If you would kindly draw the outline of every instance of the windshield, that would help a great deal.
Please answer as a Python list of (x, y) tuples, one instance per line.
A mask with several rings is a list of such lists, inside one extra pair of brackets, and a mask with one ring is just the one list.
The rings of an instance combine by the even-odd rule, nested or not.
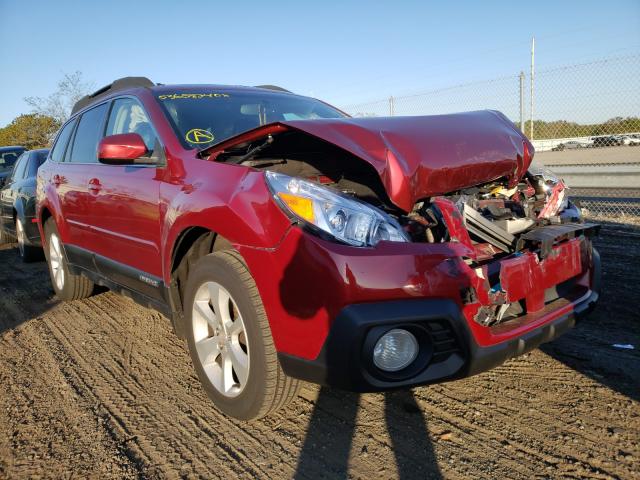
[(332, 107), (317, 100), (293, 95), (258, 91), (215, 91), (208, 88), (201, 91), (177, 91), (169, 93), (156, 93), (156, 97), (170, 120), (175, 131), (185, 148), (201, 150), (243, 132), (268, 123), (291, 120), (329, 118), (342, 118), (344, 114)]
[(26, 149), (13, 149), (11, 150), (0, 150), (0, 173), (4, 173), (11, 170), (17, 159)]

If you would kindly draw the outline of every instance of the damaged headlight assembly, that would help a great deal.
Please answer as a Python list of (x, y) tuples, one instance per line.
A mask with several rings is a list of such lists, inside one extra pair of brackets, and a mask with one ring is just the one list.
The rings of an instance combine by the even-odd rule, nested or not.
[(539, 216), (542, 218), (549, 218), (556, 215), (563, 217), (576, 219), (581, 218), (581, 211), (575, 204), (571, 202), (567, 193), (568, 186), (559, 176), (549, 169), (540, 165), (530, 165), (528, 172), (533, 178), (537, 178), (540, 186), (545, 194), (547, 200), (547, 204)]
[(277, 202), (284, 211), (294, 218), (318, 229), (339, 241), (353, 246), (364, 247), (374, 246), (380, 241), (409, 242), (408, 238), (397, 221), (379, 209), (330, 189), (305, 180), (270, 171), (266, 171), (265, 176), (267, 183)]

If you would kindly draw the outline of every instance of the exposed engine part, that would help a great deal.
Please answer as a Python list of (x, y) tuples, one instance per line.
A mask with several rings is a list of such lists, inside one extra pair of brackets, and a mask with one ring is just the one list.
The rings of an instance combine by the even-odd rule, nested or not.
[(583, 234), (590, 238), (599, 232), (600, 226), (596, 224), (588, 223), (567, 223), (559, 225), (548, 225), (540, 227), (525, 233), (519, 237), (518, 242), (517, 249), (521, 250), (529, 245), (540, 250), (540, 258), (543, 259), (549, 255), (554, 244), (559, 241), (570, 239)]
[(436, 243), (436, 236), (434, 231), (440, 224), (434, 212), (431, 208), (425, 208), (425, 202), (419, 202), (408, 216), (403, 219), (404, 221), (405, 228), (411, 237), (415, 241), (432, 243)]
[(516, 237), (504, 229), (496, 225), (496, 223), (489, 220), (484, 217), (477, 211), (465, 203), (463, 207), (463, 212), (464, 218), (468, 231), (495, 246), (506, 252), (514, 251), (516, 241)]
[(536, 221), (530, 218), (515, 218), (517, 219), (509, 218), (511, 219), (500, 220), (496, 220), (494, 223), (499, 227), (505, 230), (510, 234), (515, 235), (524, 231), (536, 224)]

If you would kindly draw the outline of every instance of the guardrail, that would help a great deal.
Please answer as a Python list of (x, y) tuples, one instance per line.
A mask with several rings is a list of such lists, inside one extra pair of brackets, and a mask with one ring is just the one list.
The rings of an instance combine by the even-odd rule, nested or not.
[(640, 162), (631, 162), (612, 165), (585, 164), (565, 165), (557, 164), (552, 167), (553, 172), (563, 179), (569, 187), (571, 196), (579, 201), (582, 207), (592, 214), (606, 216), (614, 218), (624, 218), (629, 217), (640, 218)]
[(553, 172), (565, 180), (568, 185), (573, 188), (608, 189), (640, 189), (640, 162), (630, 162), (628, 163), (620, 163), (613, 165), (597, 165), (589, 164), (561, 165), (557, 164), (552, 167)]

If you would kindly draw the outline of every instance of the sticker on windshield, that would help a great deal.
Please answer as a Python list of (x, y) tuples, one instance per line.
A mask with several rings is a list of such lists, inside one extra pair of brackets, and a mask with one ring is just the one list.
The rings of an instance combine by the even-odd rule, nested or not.
[(189, 99), (216, 98), (229, 98), (231, 95), (224, 93), (175, 93), (171, 94), (167, 94), (159, 95), (157, 99), (164, 100)]
[(193, 144), (204, 144), (213, 142), (215, 138), (213, 134), (207, 130), (195, 128), (190, 130), (186, 133), (185, 137), (187, 141)]

